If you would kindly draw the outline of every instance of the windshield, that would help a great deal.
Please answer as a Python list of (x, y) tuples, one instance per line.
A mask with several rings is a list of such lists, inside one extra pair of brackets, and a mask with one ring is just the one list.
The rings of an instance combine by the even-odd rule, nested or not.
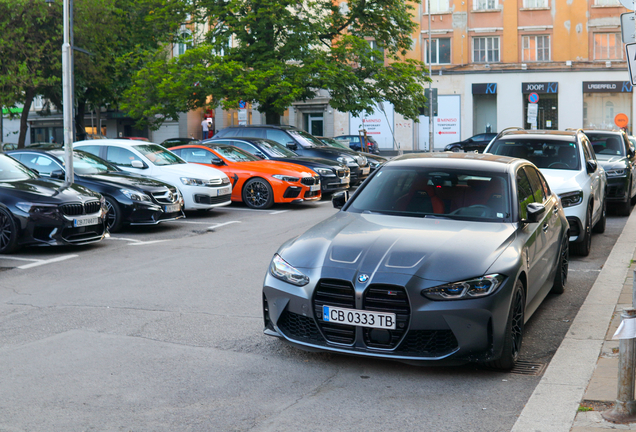
[(224, 145), (212, 145), (208, 144), (208, 147), (212, 149), (221, 156), (233, 162), (240, 162), (259, 161), (260, 159), (250, 154), (243, 150), (236, 147)]
[(506, 138), (495, 141), (489, 151), (492, 154), (525, 159), (530, 161), (539, 168), (546, 169), (555, 169), (578, 170), (580, 166), (578, 144), (570, 141), (545, 139), (541, 138)]
[(33, 179), (37, 178), (38, 175), (25, 166), (8, 156), (0, 154), (0, 181), (4, 182), (9, 181), (15, 181)]
[(285, 158), (296, 157), (299, 156), (291, 150), (280, 144), (276, 142), (269, 140), (253, 140), (256, 144), (260, 145), (264, 152), (268, 154), (271, 157), (281, 157)]
[(174, 154), (168, 151), (162, 147), (158, 145), (154, 144), (144, 144), (142, 145), (135, 145), (134, 148), (147, 158), (149, 161), (158, 166), (172, 165), (177, 164), (185, 164), (186, 162)]
[(323, 143), (312, 135), (304, 131), (300, 130), (295, 130), (291, 129), (293, 130), (288, 130), (288, 133), (294, 137), (303, 147), (321, 147), (325, 146)]
[(346, 144), (342, 142), (332, 138), (321, 138), (321, 141), (330, 146), (343, 149), (350, 150), (350, 147)]
[[(120, 170), (116, 167), (108, 162), (89, 153), (82, 151), (78, 151), (74, 151), (73, 164), (74, 172), (80, 175), (93, 175), (104, 174), (110, 172), (119, 172)], [(60, 151), (55, 151), (50, 153), (57, 157), (64, 163), (64, 152)]]
[(383, 167), (359, 193), (353, 202), (347, 207), (347, 211), (370, 214), (375, 213), (411, 217), (439, 217), (455, 219), (485, 221), (500, 221), (510, 217), (510, 208), (507, 176), (485, 172), (477, 172), (435, 168)]
[(586, 132), (586, 135), (590, 141), (597, 156), (626, 156), (626, 149), (621, 135), (614, 134), (592, 133)]

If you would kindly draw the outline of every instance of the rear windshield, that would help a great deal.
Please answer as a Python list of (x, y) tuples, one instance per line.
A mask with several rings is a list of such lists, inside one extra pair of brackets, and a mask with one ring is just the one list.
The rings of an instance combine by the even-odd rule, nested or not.
[(411, 217), (439, 217), (465, 220), (488, 221), (502, 221), (511, 218), (507, 176), (486, 172), (479, 172), (434, 168), (383, 167), (367, 184), (346, 210), (352, 212), (368, 214), (381, 214)]
[(304, 131), (300, 130), (295, 130), (291, 129), (286, 131), (291, 135), (304, 147), (322, 147), (326, 145), (312, 135)]
[(534, 164), (539, 168), (546, 169), (578, 170), (580, 166), (578, 143), (561, 140), (539, 139), (517, 138), (504, 138), (495, 141), (489, 151), (491, 154), (520, 158), (528, 160)]
[(596, 155), (621, 156), (626, 156), (626, 149), (623, 141), (622, 136), (614, 134), (590, 133), (585, 132), (592, 145)]

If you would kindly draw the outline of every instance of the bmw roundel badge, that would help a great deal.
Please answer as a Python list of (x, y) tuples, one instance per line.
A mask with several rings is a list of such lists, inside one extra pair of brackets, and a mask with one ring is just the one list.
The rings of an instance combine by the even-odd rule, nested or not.
[(362, 283), (364, 283), (368, 281), (369, 279), (369, 275), (365, 274), (360, 274), (358, 277), (358, 281)]

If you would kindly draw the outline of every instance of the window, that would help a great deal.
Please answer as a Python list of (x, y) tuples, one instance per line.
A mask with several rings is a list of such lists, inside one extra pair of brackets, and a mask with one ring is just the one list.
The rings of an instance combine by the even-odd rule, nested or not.
[[(436, 13), (441, 13), (448, 12), (450, 11), (449, 6), (449, 0), (430, 0), (430, 5), (431, 13), (435, 14)], [(428, 8), (428, 2), (429, 1), (425, 2), (426, 7)]]
[(497, 0), (473, 0), (473, 10), (493, 10), (497, 9), (498, 3), (497, 5)]
[(527, 205), (530, 203), (535, 202), (531, 186), (526, 174), (521, 167), (517, 172), (517, 187), (519, 211), (519, 219), (523, 220), (527, 219)]
[(595, 0), (594, 4), (597, 6), (620, 6), (620, 4), (619, 0)]
[(522, 57), (523, 61), (550, 61), (550, 36), (546, 35), (542, 35), (538, 36), (522, 36)]
[(531, 186), (534, 193), (535, 202), (539, 203), (543, 203), (547, 198), (546, 194), (536, 169), (527, 165), (524, 169), (528, 177)]
[(142, 160), (129, 150), (123, 148), (117, 147), (107, 147), (107, 154), (106, 158), (108, 161), (120, 166), (132, 167), (132, 161), (137, 160), (141, 161)]
[(374, 40), (368, 42), (372, 50), (381, 52), (381, 59), (379, 56), (376, 60), (374, 56), (371, 56), (371, 60), (374, 60), (379, 62), (382, 63), (384, 62), (384, 48), (378, 45), (378, 43)]
[(185, 53), (188, 49), (192, 48), (192, 33), (188, 30), (182, 29), (179, 34), (178, 41), (174, 43), (173, 48), (173, 56), (176, 57)]
[(46, 176), (50, 176), (52, 171), (61, 169), (61, 167), (50, 158), (41, 155), (33, 154), (30, 155), (22, 154), (19, 160), (28, 167), (38, 171), (40, 175)]
[(484, 63), (499, 62), (499, 37), (475, 37), (473, 40), (473, 63)]
[(283, 131), (278, 129), (266, 129), (266, 138), (277, 142), (283, 145), (287, 145), (289, 143), (293, 143), (294, 141), (290, 136)]
[(524, 8), (548, 8), (548, 1), (546, 0), (524, 0)]
[(594, 35), (594, 60), (623, 60), (623, 46), (620, 33), (598, 33)]
[[(451, 64), (451, 51), (450, 47), (451, 39), (449, 38), (441, 38), (437, 39), (431, 39), (431, 64)], [(424, 56), (427, 64), (429, 63), (428, 54), (428, 40), (425, 40), (424, 47)]]
[(611, 124), (613, 122), (614, 118), (614, 105), (611, 101), (607, 101), (605, 104), (605, 121), (607, 124)]

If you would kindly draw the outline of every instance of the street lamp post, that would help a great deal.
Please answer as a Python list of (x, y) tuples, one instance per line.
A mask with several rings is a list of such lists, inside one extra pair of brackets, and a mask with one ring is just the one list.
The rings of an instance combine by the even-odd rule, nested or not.
[(70, 186), (74, 181), (73, 156), (73, 96), (72, 57), (72, 50), (70, 42), (70, 0), (63, 0), (63, 30), (62, 61), (63, 102), (64, 141), (65, 161), (65, 180), (62, 189)]
[(433, 128), (433, 106), (432, 101), (433, 97), (432, 90), (432, 71), (431, 67), (432, 63), (432, 48), (431, 41), (432, 43), (431, 28), (431, 9), (430, 0), (427, 1), (428, 15), (428, 53), (429, 83), (429, 99), (428, 103), (429, 111), (429, 152), (432, 152), (434, 146), (433, 141), (434, 137)]

